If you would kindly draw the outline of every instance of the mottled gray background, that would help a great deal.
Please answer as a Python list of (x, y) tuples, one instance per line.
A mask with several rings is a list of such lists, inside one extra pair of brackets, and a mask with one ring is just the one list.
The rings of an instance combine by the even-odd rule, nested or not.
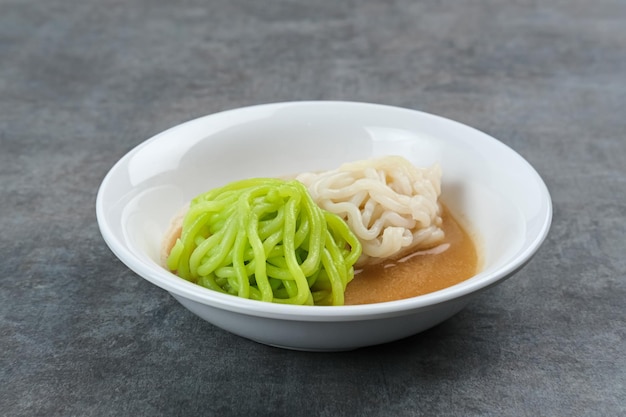
[[(618, 0), (488, 0), (370, 1), (139, 0), (0, 0), (0, 414), (7, 416), (361, 415), (374, 416), (616, 416), (626, 414), (626, 241), (626, 2)], [(164, 292), (128, 271), (105, 246), (96, 224), (94, 204), (97, 187), (109, 168), (133, 146), (170, 126), (212, 112), (258, 103), (304, 99), (341, 99), (378, 102), (435, 113), (472, 125), (502, 140), (523, 155), (545, 179), (554, 200), (554, 219), (551, 233), (535, 259), (519, 275), (476, 298), (467, 309), (440, 326), (404, 341), (345, 353), (313, 354), (271, 348), (233, 336), (194, 317)]]

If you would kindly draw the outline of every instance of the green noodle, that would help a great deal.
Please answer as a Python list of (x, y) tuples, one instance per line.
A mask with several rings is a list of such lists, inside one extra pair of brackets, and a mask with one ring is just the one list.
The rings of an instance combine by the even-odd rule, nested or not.
[(174, 245), (167, 260), (167, 267), (183, 278), (215, 291), (268, 302), (305, 305), (343, 305), (345, 288), (354, 276), (354, 266), (361, 253), (361, 244), (341, 218), (320, 208), (314, 203), (305, 187), (300, 182), (263, 178), (257, 178), (234, 182), (200, 195), (193, 199), (183, 222), (181, 235)]

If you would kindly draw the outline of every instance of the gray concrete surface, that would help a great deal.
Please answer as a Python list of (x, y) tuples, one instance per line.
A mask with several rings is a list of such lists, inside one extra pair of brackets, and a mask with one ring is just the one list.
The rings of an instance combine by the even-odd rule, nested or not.
[[(626, 3), (618, 0), (505, 0), (349, 1), (157, 0), (0, 0), (0, 414), (7, 416), (117, 416), (256, 415), (289, 416), (617, 416), (626, 414), (626, 167)], [(339, 99), (385, 103), (443, 115), (481, 129), (514, 148), (534, 165), (551, 190), (555, 209), (552, 231), (536, 258), (517, 276), (481, 295), (456, 317), (424, 333), (395, 343), (340, 354), (314, 354), (269, 348), (234, 336), (197, 319), (164, 292), (128, 271), (108, 250), (97, 229), (94, 206), (96, 191), (105, 173), (127, 150), (160, 131), (197, 116), (250, 104), (300, 99)]]

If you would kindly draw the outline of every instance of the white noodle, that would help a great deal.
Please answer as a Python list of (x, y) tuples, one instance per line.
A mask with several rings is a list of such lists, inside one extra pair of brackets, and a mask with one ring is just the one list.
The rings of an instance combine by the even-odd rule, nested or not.
[(377, 263), (385, 259), (398, 256), (411, 250), (419, 250), (431, 248), (443, 241), (444, 233), (442, 229), (441, 209), (438, 201), (441, 191), (441, 170), (438, 164), (425, 168), (417, 168), (404, 158), (396, 155), (344, 164), (337, 169), (318, 173), (302, 173), (295, 178), (306, 185), (314, 201), (322, 208), (338, 215), (344, 219), (363, 245), (363, 253), (357, 265)]

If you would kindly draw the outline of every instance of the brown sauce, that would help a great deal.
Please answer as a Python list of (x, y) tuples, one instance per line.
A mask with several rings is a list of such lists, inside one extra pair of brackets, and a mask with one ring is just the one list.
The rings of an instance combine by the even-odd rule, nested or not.
[(476, 274), (479, 264), (479, 259), (475, 244), (469, 235), (453, 217), (448, 210), (444, 207), (442, 218), (445, 235), (444, 243), (432, 250), (413, 253), (396, 260), (389, 260), (377, 265), (372, 265), (356, 271), (354, 279), (348, 284), (345, 295), (345, 305), (377, 303), (402, 299), (430, 293), (451, 286), (467, 279)]

